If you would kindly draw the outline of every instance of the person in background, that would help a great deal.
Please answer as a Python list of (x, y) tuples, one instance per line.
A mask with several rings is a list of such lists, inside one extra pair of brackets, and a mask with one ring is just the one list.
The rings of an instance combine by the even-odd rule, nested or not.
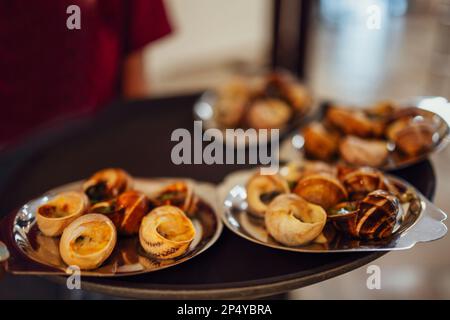
[[(25, 138), (35, 129), (56, 121), (62, 121), (71, 117), (92, 114), (116, 98), (136, 98), (145, 95), (147, 87), (143, 73), (143, 47), (170, 33), (171, 29), (162, 0), (41, 0), (37, 1), (19, 0), (0, 0), (0, 149), (4, 146)], [(73, 4), (80, 8), (80, 29), (69, 29), (65, 23), (72, 13), (67, 13), (67, 8)]]

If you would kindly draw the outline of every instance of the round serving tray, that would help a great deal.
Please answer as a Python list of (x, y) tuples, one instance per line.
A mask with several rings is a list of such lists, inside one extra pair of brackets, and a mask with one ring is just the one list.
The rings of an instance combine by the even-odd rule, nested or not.
[[(191, 95), (120, 103), (99, 114), (96, 118), (67, 122), (62, 126), (37, 134), (26, 142), (6, 153), (0, 154), (0, 200), (0, 214), (4, 216), (33, 197), (39, 196), (42, 192), (86, 176), (104, 167), (121, 167), (135, 176), (155, 177), (163, 175), (188, 176), (196, 180), (219, 184), (229, 173), (251, 167), (243, 165), (176, 165), (171, 162), (170, 154), (175, 143), (170, 143), (171, 132), (178, 128), (192, 129), (192, 109), (185, 107), (195, 103), (200, 95)], [(207, 299), (220, 298), (256, 298), (280, 293), (317, 283), (363, 266), (385, 254), (386, 252), (357, 252), (324, 254), (302, 253), (278, 250), (251, 242), (224, 228), (219, 240), (209, 249), (195, 258), (178, 265), (155, 272), (126, 277), (85, 277), (80, 284), (83, 289), (110, 295), (137, 298)], [(434, 196), (436, 184), (436, 176), (430, 161), (425, 161), (395, 172), (396, 175), (408, 181), (430, 200)], [(29, 287), (42, 285), (42, 280), (31, 277), (23, 278), (8, 273), (4, 276), (11, 296), (25, 296), (22, 287), (25, 280)], [(62, 284), (53, 291), (64, 290), (66, 281), (65, 276), (47, 276), (49, 280)], [(52, 282), (45, 285), (52, 288)], [(34, 297), (31, 292), (26, 297)]]
[[(81, 270), (81, 276), (111, 277), (136, 275), (160, 270), (180, 264), (198, 255), (206, 250), (216, 242), (222, 230), (222, 223), (215, 209), (216, 201), (214, 195), (215, 189), (213, 185), (185, 179), (178, 179), (156, 178), (152, 179), (134, 178), (134, 188), (150, 196), (163, 186), (175, 181), (184, 180), (191, 184), (199, 198), (198, 208), (194, 215), (191, 219), (196, 230), (196, 235), (186, 253), (180, 257), (175, 259), (160, 260), (147, 254), (140, 246), (138, 236), (124, 237), (119, 237), (115, 249), (109, 258), (97, 269), (87, 271)], [(6, 264), (6, 271), (16, 274), (49, 274), (53, 275), (64, 274), (74, 272), (62, 261), (59, 251), (59, 237), (48, 237), (42, 234), (37, 227), (35, 214), (38, 207), (48, 201), (60, 192), (69, 191), (82, 191), (82, 180), (53, 189), (42, 196), (30, 201), (24, 205), (0, 226), (6, 236), (6, 244), (11, 254)]]
[[(390, 148), (389, 156), (384, 164), (378, 168), (381, 170), (390, 171), (407, 167), (415, 163), (425, 160), (432, 154), (442, 151), (450, 143), (450, 103), (445, 97), (423, 96), (398, 101), (398, 105), (408, 107), (415, 106), (430, 114), (436, 125), (437, 129), (433, 138), (433, 144), (429, 151), (416, 156), (407, 156), (396, 150), (394, 144), (388, 144)], [(280, 146), (280, 158), (286, 161), (297, 161), (304, 158), (304, 138), (298, 129), (286, 138)], [(320, 110), (315, 116), (315, 120), (320, 121), (324, 115), (326, 107), (329, 103), (322, 103)], [(345, 103), (341, 105), (349, 105)]]
[(344, 237), (329, 224), (323, 231), (328, 234), (328, 242), (321, 244), (313, 243), (303, 246), (291, 247), (280, 244), (270, 236), (265, 227), (263, 219), (253, 217), (247, 210), (248, 206), (246, 199), (247, 197), (245, 185), (249, 179), (258, 170), (247, 170), (230, 174), (220, 186), (220, 197), (222, 205), (222, 218), (226, 226), (237, 235), (255, 243), (269, 247), (289, 251), (309, 253), (329, 253), (381, 251), (403, 250), (412, 248), (418, 242), (429, 242), (443, 237), (447, 232), (447, 228), (443, 222), (447, 215), (424, 197), (419, 191), (406, 181), (391, 175), (385, 175), (392, 182), (405, 186), (412, 195), (412, 200), (401, 205), (392, 237), (381, 240), (357, 240)]

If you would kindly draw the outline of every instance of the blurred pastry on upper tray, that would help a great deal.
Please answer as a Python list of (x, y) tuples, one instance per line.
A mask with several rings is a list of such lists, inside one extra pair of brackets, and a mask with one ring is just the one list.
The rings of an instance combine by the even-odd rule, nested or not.
[(299, 130), (304, 139), (303, 148), (305, 155), (308, 159), (315, 159), (330, 162), (342, 162), (356, 166), (368, 166), (380, 168), (395, 168), (421, 159), (440, 145), (445, 142), (449, 132), (448, 125), (442, 118), (432, 112), (415, 107), (402, 107), (389, 102), (380, 102), (369, 108), (363, 109), (337, 105), (328, 105), (325, 110), (325, 115), (321, 121), (312, 122)]
[(312, 104), (312, 98), (307, 88), (291, 75), (286, 72), (277, 71), (273, 71), (261, 76), (253, 77), (236, 76), (224, 84), (214, 90), (216, 98), (213, 104), (214, 118), (217, 126), (222, 129), (229, 128), (282, 129), (290, 123), (303, 116), (308, 112)]

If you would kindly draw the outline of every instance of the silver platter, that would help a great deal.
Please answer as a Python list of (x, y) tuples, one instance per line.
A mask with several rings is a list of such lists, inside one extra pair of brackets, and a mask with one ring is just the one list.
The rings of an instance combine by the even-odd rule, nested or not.
[(350, 239), (345, 237), (328, 224), (323, 231), (329, 241), (324, 244), (312, 244), (296, 247), (290, 247), (280, 244), (270, 236), (266, 230), (262, 219), (255, 218), (247, 212), (246, 192), (245, 185), (249, 178), (254, 174), (255, 170), (235, 172), (228, 176), (220, 187), (220, 197), (222, 205), (222, 218), (226, 226), (234, 233), (248, 240), (265, 246), (283, 250), (312, 253), (357, 252), (403, 250), (412, 248), (417, 242), (427, 242), (439, 239), (447, 233), (447, 227), (443, 222), (447, 217), (445, 213), (430, 202), (416, 189), (405, 181), (390, 175), (386, 176), (390, 179), (404, 185), (416, 196), (409, 202), (402, 205), (392, 237), (385, 240), (371, 241)]
[[(187, 179), (176, 179), (187, 181), (192, 184), (196, 194), (200, 199), (199, 208), (192, 220), (196, 231), (196, 236), (185, 254), (179, 258), (167, 260), (159, 260), (145, 253), (139, 243), (138, 236), (124, 237), (119, 237), (116, 247), (111, 255), (98, 269), (87, 271), (81, 271), (82, 276), (112, 277), (141, 274), (156, 271), (182, 263), (198, 255), (206, 250), (216, 242), (222, 230), (222, 223), (216, 209), (215, 189), (214, 185), (202, 183)], [(53, 189), (44, 195), (25, 204), (0, 226), (3, 233), (7, 235), (6, 245), (0, 242), (0, 253), (5, 259), (9, 258), (6, 264), (6, 270), (15, 274), (64, 274), (70, 271), (62, 260), (59, 253), (59, 238), (45, 236), (38, 230), (35, 215), (37, 207), (48, 201), (59, 192), (73, 190), (81, 190), (82, 182), (76, 182)], [(163, 186), (176, 180), (172, 179), (161, 178), (159, 179), (134, 179), (135, 189), (150, 195)], [(10, 257), (7, 256), (9, 250)]]
[[(409, 157), (396, 150), (394, 145), (390, 143), (388, 144), (390, 152), (386, 162), (377, 169), (388, 171), (404, 168), (424, 160), (432, 154), (436, 153), (444, 149), (450, 141), (450, 103), (446, 98), (440, 97), (428, 96), (426, 97), (417, 97), (403, 101), (398, 101), (399, 105), (406, 106), (415, 106), (424, 110), (430, 113), (431, 117), (436, 124), (437, 130), (433, 139), (434, 141), (432, 146), (428, 152), (413, 157)], [(288, 136), (282, 143), (280, 147), (280, 159), (287, 161), (297, 161), (304, 158), (304, 137), (297, 129), (296, 132)]]
[[(209, 141), (218, 139), (222, 139), (220, 142), (229, 146), (226, 139), (226, 128), (220, 125), (216, 120), (215, 114), (217, 113), (215, 105), (217, 100), (217, 94), (212, 90), (208, 90), (203, 93), (193, 106), (193, 113), (194, 119), (198, 121), (202, 121), (203, 128), (205, 137), (209, 139)], [(284, 137), (290, 133), (295, 128), (308, 121), (309, 117), (318, 109), (318, 105), (313, 103), (308, 109), (305, 114), (297, 114), (287, 123), (283, 127), (279, 128), (279, 136)], [(252, 136), (248, 136), (244, 132), (236, 131), (231, 146), (234, 148), (244, 148), (250, 146), (254, 146), (258, 144), (258, 139)], [(213, 136), (209, 134), (208, 129), (219, 129), (222, 133), (223, 140), (220, 136), (215, 135)]]

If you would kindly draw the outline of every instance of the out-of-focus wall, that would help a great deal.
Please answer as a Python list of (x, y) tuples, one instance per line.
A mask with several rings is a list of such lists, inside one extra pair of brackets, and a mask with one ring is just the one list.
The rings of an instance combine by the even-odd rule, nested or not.
[(168, 94), (203, 89), (220, 82), (234, 70), (242, 65), (246, 65), (258, 67), (267, 63), (269, 57), (271, 34), (271, 24), (272, 0), (266, 0), (166, 0), (166, 4), (175, 32), (169, 37), (160, 41), (145, 51), (146, 73), (150, 80), (151, 90), (152, 95)]

